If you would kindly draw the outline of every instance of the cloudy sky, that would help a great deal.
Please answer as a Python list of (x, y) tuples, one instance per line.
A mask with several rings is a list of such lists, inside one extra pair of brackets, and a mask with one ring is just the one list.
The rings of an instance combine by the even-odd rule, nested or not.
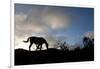
[(71, 45), (73, 45), (77, 43), (81, 43), (83, 41), (81, 41), (83, 36), (89, 36), (93, 37), (94, 25), (94, 12), (93, 8), (82, 8), (76, 7), (78, 8), (72, 7), (65, 7), (53, 6), (39, 5), (23, 4), (15, 4), (15, 11), (14, 9), (15, 13), (14, 17), (15, 27), (15, 48), (23, 48), (28, 49), (28, 47), (29, 43), (23, 43), (22, 41), (27, 39), (28, 37), (33, 36), (39, 36), (43, 37), (48, 41), (49, 45), (49, 47), (54, 47), (52, 46), (56, 43), (56, 39), (57, 40), (67, 41), (65, 42)]

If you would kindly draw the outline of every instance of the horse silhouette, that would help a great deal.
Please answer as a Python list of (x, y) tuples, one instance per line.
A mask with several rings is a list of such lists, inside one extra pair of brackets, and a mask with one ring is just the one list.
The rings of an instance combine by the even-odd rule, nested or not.
[(29, 50), (29, 52), (33, 43), (36, 45), (37, 49), (35, 50), (40, 49), (40, 52), (42, 48), (42, 44), (45, 44), (48, 51), (48, 44), (46, 40), (42, 37), (30, 36), (32, 37), (28, 37), (27, 40), (28, 41), (22, 41), (26, 43), (30, 41)]

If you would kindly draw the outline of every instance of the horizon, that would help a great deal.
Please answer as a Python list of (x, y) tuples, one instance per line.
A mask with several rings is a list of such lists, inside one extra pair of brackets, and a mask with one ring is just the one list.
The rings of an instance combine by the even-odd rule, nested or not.
[[(54, 6), (40, 5), (24, 4), (15, 4), (15, 11), (14, 15), (15, 13), (14, 19), (15, 17), (15, 48), (23, 48), (28, 49), (29, 43), (25, 44), (27, 43), (22, 43), (22, 41), (27, 39), (28, 37), (33, 36), (40, 36), (45, 38), (50, 45), (49, 47), (52, 48), (53, 46), (56, 42), (56, 40), (59, 40), (64, 41), (68, 44), (72, 46), (73, 45), (78, 44), (82, 44), (82, 38), (85, 36), (87, 36), (91, 38), (94, 38), (94, 9), (92, 8), (88, 8), (74, 7), (70, 7), (64, 6), (66, 7)], [(35, 47), (34, 44), (33, 46)]]

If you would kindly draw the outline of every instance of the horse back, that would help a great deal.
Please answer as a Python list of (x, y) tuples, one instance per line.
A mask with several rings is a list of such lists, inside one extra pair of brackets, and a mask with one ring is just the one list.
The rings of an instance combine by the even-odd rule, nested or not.
[(42, 37), (30, 37), (30, 42), (37, 43), (35, 44), (40, 44), (47, 43), (45, 39)]

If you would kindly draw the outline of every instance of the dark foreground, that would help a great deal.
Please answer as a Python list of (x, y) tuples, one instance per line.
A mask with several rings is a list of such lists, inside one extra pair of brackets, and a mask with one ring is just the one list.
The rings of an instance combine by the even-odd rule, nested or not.
[(94, 49), (92, 45), (91, 47), (87, 47), (82, 49), (76, 48), (75, 50), (71, 51), (66, 50), (66, 51), (55, 49), (52, 48), (47, 50), (37, 51), (30, 51), (30, 52), (26, 50), (22, 49), (16, 49), (15, 52), (15, 65), (22, 65), (37, 64), (51, 63), (55, 63), (68, 62), (73, 62), (88, 61), (93, 61), (94, 59)]

